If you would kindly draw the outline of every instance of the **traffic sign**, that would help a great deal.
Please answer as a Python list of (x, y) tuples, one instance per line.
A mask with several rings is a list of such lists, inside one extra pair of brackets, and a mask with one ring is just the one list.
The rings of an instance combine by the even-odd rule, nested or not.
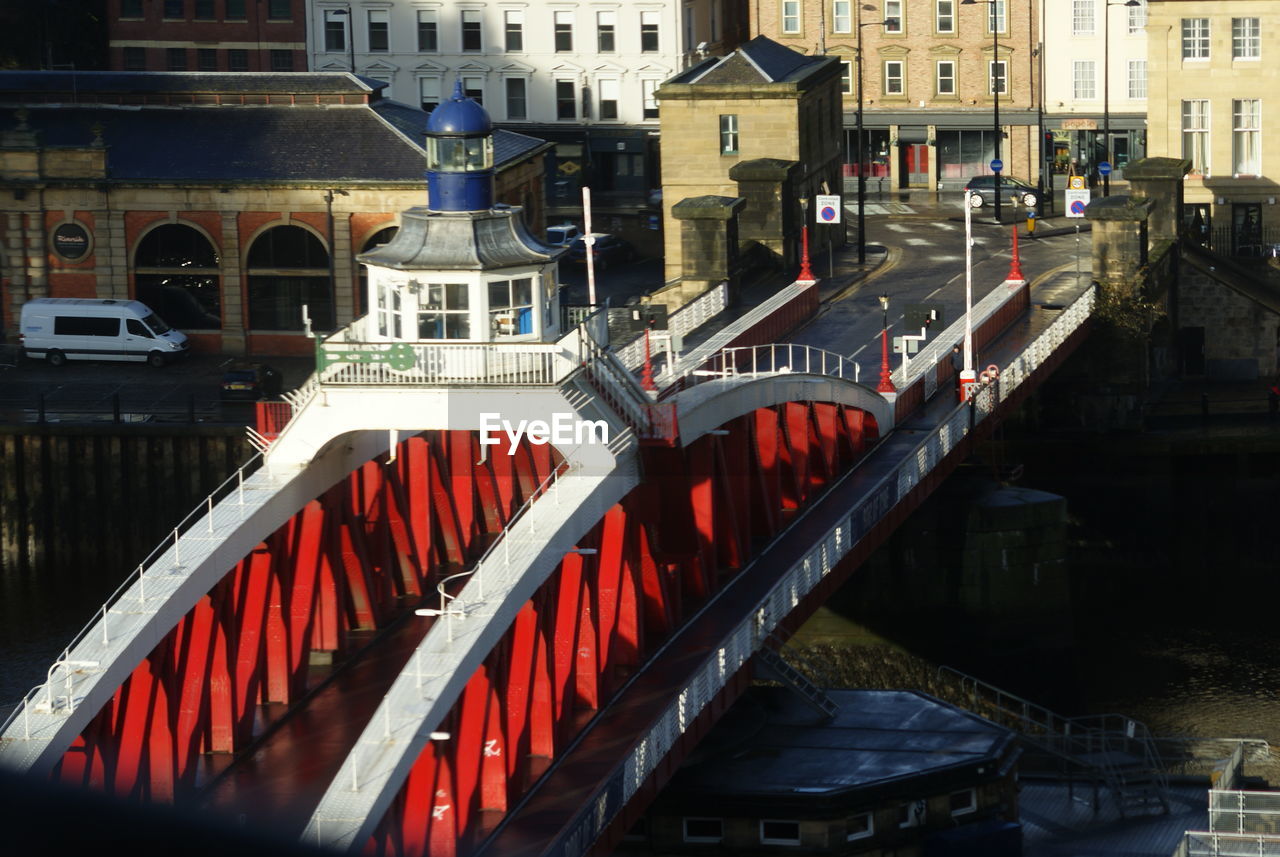
[(993, 173), (1000, 173), (1003, 168), (1003, 164), (1002, 160), (998, 159), (993, 159), (990, 163), (990, 168)]
[(1085, 209), (1090, 202), (1091, 192), (1087, 189), (1081, 190), (1069, 189), (1065, 191), (1066, 218), (1083, 218), (1085, 215)]
[(1072, 190), (1081, 190), (1085, 189), (1085, 176), (1070, 176), (1068, 179), (1068, 188)]
[(1112, 167), (1111, 163), (1107, 161), (1103, 161), (1098, 164), (1097, 167), (1099, 174), (1103, 176), (1108, 176), (1112, 171)]
[(841, 222), (841, 199), (839, 195), (828, 195), (820, 194), (815, 196), (816, 202), (816, 213), (818, 222), (822, 223), (837, 224)]

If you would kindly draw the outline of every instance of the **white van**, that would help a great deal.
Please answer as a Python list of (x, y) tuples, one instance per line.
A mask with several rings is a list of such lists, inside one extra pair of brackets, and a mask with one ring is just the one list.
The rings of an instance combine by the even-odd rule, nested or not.
[(153, 366), (162, 366), (171, 359), (187, 354), (188, 342), (184, 334), (171, 328), (143, 303), (137, 301), (81, 299), (37, 298), (22, 304), (19, 330), (21, 344), (25, 354), (31, 357), (43, 357), (53, 366), (63, 366), (69, 358), (120, 361), (146, 361)]

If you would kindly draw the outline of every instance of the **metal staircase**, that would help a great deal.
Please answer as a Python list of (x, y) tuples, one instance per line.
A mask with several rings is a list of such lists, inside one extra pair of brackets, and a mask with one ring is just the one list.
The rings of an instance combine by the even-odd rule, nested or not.
[(958, 687), (960, 698), (952, 700), (985, 717), (1017, 732), (1027, 744), (1073, 766), (1095, 784), (1094, 811), (1098, 811), (1098, 784), (1111, 790), (1121, 817), (1147, 813), (1156, 808), (1166, 814), (1169, 810), (1168, 782), (1153, 737), (1144, 724), (1124, 715), (1110, 714), (1068, 718), (946, 666), (939, 667), (939, 678), (952, 680)]
[(784, 645), (783, 641), (771, 633), (765, 638), (764, 643), (756, 652), (756, 669), (763, 677), (773, 679), (796, 692), (804, 701), (829, 720), (839, 711), (839, 706), (817, 685), (804, 673), (792, 666), (783, 656), (780, 651)]

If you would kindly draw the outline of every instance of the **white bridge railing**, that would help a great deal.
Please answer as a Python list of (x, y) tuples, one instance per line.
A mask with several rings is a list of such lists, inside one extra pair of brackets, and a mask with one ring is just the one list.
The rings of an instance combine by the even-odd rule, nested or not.
[[(674, 337), (683, 337), (723, 311), (728, 305), (728, 284), (722, 282), (673, 313), (668, 320), (668, 330), (663, 332)], [(616, 349), (617, 356), (629, 369), (636, 370), (644, 361), (644, 336), (640, 335), (625, 345)]]
[(855, 361), (836, 353), (812, 346), (795, 343), (774, 343), (761, 345), (724, 348), (702, 364), (702, 368), (690, 370), (686, 376), (684, 387), (720, 378), (733, 377), (750, 377), (783, 373), (815, 374), (859, 381), (860, 367)]

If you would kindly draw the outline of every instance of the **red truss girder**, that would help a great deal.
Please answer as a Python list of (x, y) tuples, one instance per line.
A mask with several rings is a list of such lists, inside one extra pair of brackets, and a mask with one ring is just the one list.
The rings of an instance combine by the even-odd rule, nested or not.
[(704, 436), (686, 449), (644, 447), (645, 482), (609, 511), (577, 546), (596, 550), (595, 554), (570, 553), (518, 615), (504, 637), (471, 678), (462, 697), (439, 728), (454, 737), (427, 745), (365, 851), (370, 854), (444, 857), (470, 853), (571, 741), (594, 711), (606, 705), (624, 682), (671, 633), (807, 503), (855, 462), (878, 435), (874, 418), (862, 411), (824, 403), (789, 403), (738, 417), (723, 427), (728, 433)]
[[(354, 632), (382, 628), (405, 610), (435, 596), (436, 582), (473, 561), (558, 462), (549, 446), (520, 445), (511, 456), (504, 441), (490, 448), (484, 464), (476, 434), (465, 432), (428, 432), (400, 441), (394, 454), (366, 463), (311, 502), (234, 566), (135, 669), (66, 753), (55, 771), (56, 778), (146, 800), (167, 801), (194, 785), (203, 753), (236, 753), (247, 747), (261, 728), (265, 703), (294, 704), (307, 691), (312, 652), (331, 652), (335, 663), (351, 653)], [(468, 696), (469, 714), (486, 705), (495, 713), (485, 720), (483, 743), (501, 732), (497, 703), (473, 696)], [(482, 770), (486, 800), (506, 791), (501, 760)]]

